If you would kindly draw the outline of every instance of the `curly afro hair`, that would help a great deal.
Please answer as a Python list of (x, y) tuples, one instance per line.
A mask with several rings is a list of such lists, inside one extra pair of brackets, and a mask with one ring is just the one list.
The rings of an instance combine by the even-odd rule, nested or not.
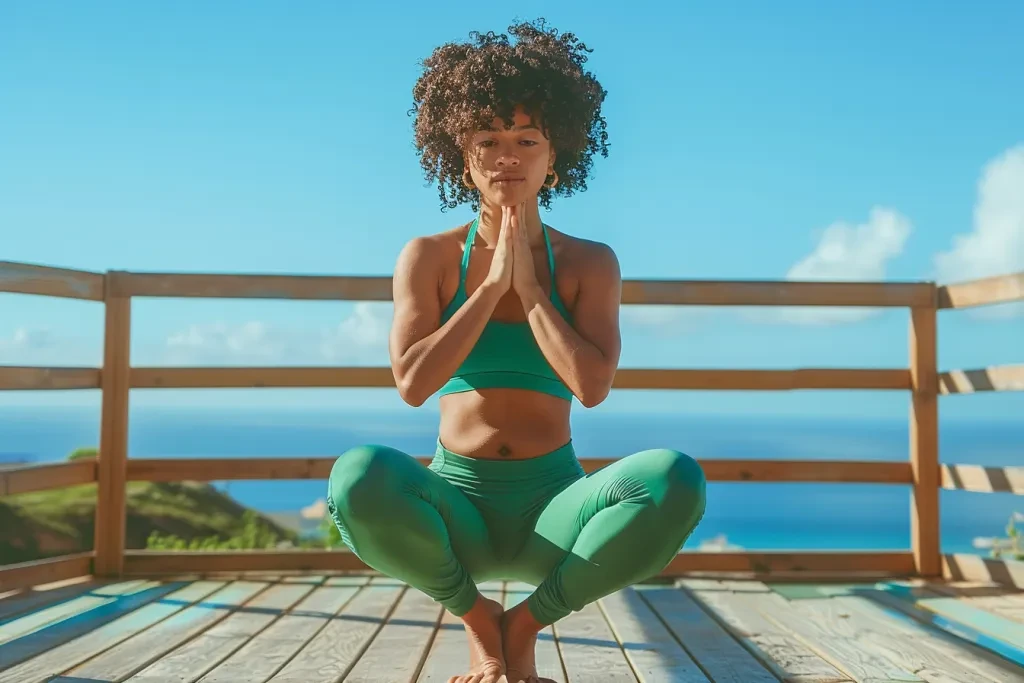
[(560, 179), (555, 188), (543, 187), (537, 199), (547, 209), (554, 194), (566, 196), (584, 190), (595, 152), (608, 157), (606, 122), (600, 110), (607, 93), (593, 75), (583, 69), (590, 49), (569, 32), (560, 34), (540, 20), (511, 25), (507, 31), (518, 40), (513, 45), (506, 34), (470, 32), (470, 42), (441, 44), (421, 63), (425, 69), (413, 88), (415, 146), (428, 182), (437, 182), (443, 211), (467, 202), (479, 209), (479, 192), (462, 184), (465, 145), (473, 132), (490, 125), (497, 116), (511, 126), (516, 105), (520, 105), (536, 120), (556, 152), (555, 169)]

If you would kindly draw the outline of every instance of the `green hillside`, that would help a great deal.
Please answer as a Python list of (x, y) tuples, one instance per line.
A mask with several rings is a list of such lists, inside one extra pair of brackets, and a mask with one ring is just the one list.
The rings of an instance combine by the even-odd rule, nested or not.
[[(244, 506), (207, 483), (128, 482), (127, 490), (126, 547), (130, 549), (226, 549), (271, 548), (280, 544), (299, 545), (297, 534), (259, 513)], [(0, 499), (0, 565), (88, 550), (92, 547), (96, 498), (96, 484), (89, 484), (59, 489), (28, 493)], [(95, 452), (80, 448), (69, 458), (90, 457)]]

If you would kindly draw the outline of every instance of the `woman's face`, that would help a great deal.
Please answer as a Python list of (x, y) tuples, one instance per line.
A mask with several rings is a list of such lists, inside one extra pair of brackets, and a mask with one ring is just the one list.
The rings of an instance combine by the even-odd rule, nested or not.
[(479, 190), (485, 203), (503, 206), (512, 206), (536, 197), (545, 181), (554, 161), (554, 151), (552, 145), (521, 107), (516, 107), (512, 128), (507, 128), (501, 118), (495, 118), (491, 128), (478, 131), (469, 139), (466, 160), (473, 183)]

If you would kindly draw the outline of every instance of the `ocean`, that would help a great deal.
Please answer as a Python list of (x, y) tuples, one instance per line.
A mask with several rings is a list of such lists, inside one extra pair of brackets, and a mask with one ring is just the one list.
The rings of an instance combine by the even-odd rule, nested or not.
[[(902, 550), (910, 547), (910, 487), (905, 485), (710, 482), (706, 515), (685, 547), (697, 550), (702, 544), (727, 543), (747, 550), (822, 549)], [(380, 413), (345, 410), (191, 409), (132, 407), (129, 446), (131, 457), (224, 457), (239, 458), (280, 456), (334, 456), (359, 443), (383, 443), (416, 455), (430, 455), (435, 447), (437, 416), (422, 409)], [(698, 458), (907, 460), (909, 431), (907, 421), (809, 418), (577, 413), (573, 417), (573, 441), (580, 457), (618, 457), (651, 447), (672, 447)], [(75, 448), (99, 444), (98, 411), (94, 408), (0, 406), (0, 461), (52, 462), (62, 460)], [(1011, 494), (940, 491), (941, 536), (943, 552), (984, 553), (973, 546), (974, 538), (1002, 535), (1013, 511), (1024, 511), (1024, 500)], [(997, 466), (1020, 465), (1024, 457), (1024, 423), (944, 420), (940, 432), (940, 456), (943, 462)], [(215, 484), (242, 503), (267, 513), (294, 515), (326, 495), (325, 481), (234, 481)]]

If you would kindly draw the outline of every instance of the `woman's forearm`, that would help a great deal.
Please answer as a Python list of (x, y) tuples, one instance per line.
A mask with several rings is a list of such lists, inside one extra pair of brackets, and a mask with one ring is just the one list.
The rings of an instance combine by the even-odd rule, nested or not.
[(598, 346), (588, 341), (569, 324), (556, 309), (540, 287), (535, 292), (521, 297), (531, 329), (543, 354), (557, 374), (585, 407), (592, 407), (602, 402), (609, 393), (617, 365), (617, 358), (610, 358), (603, 353)]
[(502, 294), (492, 285), (484, 283), (474, 291), (452, 317), (431, 334), (411, 345), (393, 364), (393, 369), (400, 394), (405, 401), (414, 406), (422, 405), (426, 399), (440, 389), (455, 372), (469, 354), (490, 318)]

